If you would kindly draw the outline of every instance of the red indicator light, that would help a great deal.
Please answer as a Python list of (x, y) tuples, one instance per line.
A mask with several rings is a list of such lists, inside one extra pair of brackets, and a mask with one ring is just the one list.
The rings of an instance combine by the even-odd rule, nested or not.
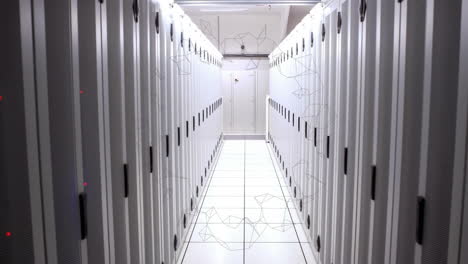
[(83, 186), (87, 187), (86, 186), (89, 184), (87, 182), (83, 182)]
[(3, 96), (0, 96), (0, 101), (4, 100), (3, 99)]
[(80, 94), (84, 94), (84, 91), (82, 90), (80, 90)]
[(7, 232), (4, 234), (8, 237), (12, 236), (11, 235), (11, 232)]

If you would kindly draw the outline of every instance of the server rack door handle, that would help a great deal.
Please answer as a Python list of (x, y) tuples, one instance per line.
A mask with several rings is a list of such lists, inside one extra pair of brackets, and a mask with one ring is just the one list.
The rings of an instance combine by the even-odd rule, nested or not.
[(298, 132), (300, 132), (300, 127), (301, 121), (299, 116), (298, 118), (297, 124), (298, 126)]
[(166, 135), (166, 157), (169, 157), (169, 135)]
[(314, 146), (317, 147), (317, 127), (315, 127), (314, 130)]
[(341, 12), (338, 12), (337, 25), (337, 33), (340, 34), (341, 32), (342, 23), (342, 19)]
[(325, 24), (322, 24), (322, 42), (325, 41), (326, 31)]
[(360, 21), (363, 22), (364, 22), (366, 16), (367, 8), (367, 0), (361, 0), (360, 3), (359, 9), (360, 15)]
[(375, 201), (376, 191), (376, 166), (374, 166), (376, 165), (372, 166), (371, 185), (371, 200)]
[(314, 43), (314, 36), (312, 31), (311, 33), (311, 49), (313, 47)]
[(326, 155), (328, 159), (330, 155), (330, 136), (327, 136), (326, 149)]
[(132, 6), (132, 8), (134, 19), (135, 22), (138, 23), (139, 10), (138, 1), (139, 0), (134, 0)]
[(123, 167), (124, 173), (124, 197), (127, 198), (129, 193), (128, 170), (128, 165), (126, 164), (125, 163)]
[(79, 196), (79, 205), (80, 215), (81, 235), (81, 240), (83, 240), (87, 238), (87, 198), (86, 193), (80, 193)]
[(305, 137), (307, 140), (308, 136), (308, 124), (306, 120), (305, 125), (305, 130), (304, 128), (305, 132)]
[(187, 119), (186, 124), (186, 138), (190, 137), (189, 136), (189, 122)]
[(149, 148), (149, 157), (150, 173), (154, 172), (153, 171), (153, 149), (151, 145)]
[(173, 41), (173, 25), (171, 22), (170, 27), (170, 39), (172, 43)]
[(101, 5), (104, 1), (105, 0), (98, 0)]
[(321, 247), (321, 241), (320, 236), (317, 236), (316, 243), (318, 253), (319, 251), (320, 253)]
[(179, 147), (181, 143), (181, 142), (180, 127), (178, 127), (177, 130), (177, 143)]
[(425, 212), (425, 198), (421, 196), (418, 196), (417, 201), (417, 213), (416, 238), (416, 242), (421, 245), (423, 244), (424, 234), (424, 226), (425, 220), (424, 222)]
[(159, 22), (160, 24), (159, 19), (159, 12), (156, 12), (155, 21), (156, 33), (159, 34)]
[(180, 46), (183, 47), (184, 45), (183, 44), (184, 36), (182, 31), (181, 33)]
[(344, 174), (347, 175), (348, 169), (348, 148), (345, 148), (344, 151)]
[(175, 233), (173, 243), (173, 247), (174, 251), (177, 251), (178, 245), (178, 239), (176, 234)]

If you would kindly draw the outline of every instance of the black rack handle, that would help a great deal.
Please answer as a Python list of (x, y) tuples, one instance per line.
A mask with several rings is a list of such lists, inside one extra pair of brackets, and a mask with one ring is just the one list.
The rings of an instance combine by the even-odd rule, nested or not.
[(132, 6), (133, 15), (135, 23), (138, 23), (139, 11), (139, 9), (138, 0), (134, 0)]
[(367, 10), (367, 0), (361, 0), (360, 3), (359, 9), (360, 17), (360, 21), (363, 22), (365, 21), (366, 14)]
[(325, 24), (322, 24), (322, 42), (325, 41), (326, 31)]
[(418, 196), (417, 201), (417, 213), (416, 238), (416, 242), (420, 245), (424, 244), (423, 243), (424, 236), (425, 212), (425, 206), (426, 208), (425, 202), (425, 198), (421, 196)]
[(128, 165), (126, 164), (123, 165), (124, 175), (124, 197), (127, 198), (129, 193), (129, 189), (128, 174)]
[(159, 12), (156, 12), (155, 18), (155, 22), (156, 32), (158, 35), (160, 31), (160, 27), (159, 24), (160, 26), (159, 17)]
[(87, 238), (88, 231), (87, 224), (87, 197), (86, 193), (80, 193), (79, 196), (79, 200), (80, 220), (80, 224), (81, 236), (81, 240), (83, 240)]
[(341, 12), (338, 12), (337, 25), (337, 33), (339, 34), (341, 33), (342, 23), (342, 17)]

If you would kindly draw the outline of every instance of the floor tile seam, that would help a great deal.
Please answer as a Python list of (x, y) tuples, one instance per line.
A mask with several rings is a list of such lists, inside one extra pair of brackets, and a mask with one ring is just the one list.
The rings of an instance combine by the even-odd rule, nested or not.
[(245, 245), (246, 245), (245, 241), (246, 235), (246, 225), (245, 221), (246, 217), (246, 211), (245, 213), (246, 207), (246, 196), (245, 198), (246, 192), (246, 147), (246, 142), (244, 139), (243, 144), (243, 177), (244, 188), (243, 207), (243, 252), (243, 264), (245, 264), (246, 256), (246, 252), (245, 254), (246, 249)]
[[(271, 154), (271, 150), (269, 148), (268, 150), (268, 154), (269, 154), (272, 165), (274, 167), (276, 176), (277, 176), (278, 181), (279, 185), (281, 182), (280, 178), (278, 174), (276, 166), (274, 166), (274, 162), (273, 158)], [(300, 248), (301, 250), (306, 264), (308, 263), (307, 258), (305, 254), (304, 250), (302, 246), (302, 244), (300, 244)], [(295, 231), (298, 242), (300, 242), (300, 240), (296, 227), (294, 226)], [(292, 215), (290, 211), (289, 206), (286, 207), (288, 207), (288, 211), (290, 215), (290, 216), (292, 220)], [(284, 191), (282, 190), (284, 198), (286, 199), (284, 195)], [(293, 209), (297, 210), (296, 208)]]

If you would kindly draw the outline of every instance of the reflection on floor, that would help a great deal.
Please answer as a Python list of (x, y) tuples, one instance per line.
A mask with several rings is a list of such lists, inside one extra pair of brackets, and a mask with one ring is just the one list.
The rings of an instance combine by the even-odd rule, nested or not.
[(198, 215), (194, 217), (194, 225), (188, 236), (184, 246), (185, 253), (181, 259), (183, 264), (195, 263), (212, 264), (237, 264), (241, 263), (254, 264), (266, 263), (271, 264), (287, 264), (305, 263), (314, 264), (313, 258), (309, 243), (293, 204), (290, 200), (290, 196), (283, 178), (276, 171), (266, 144), (263, 140), (234, 140), (225, 142), (221, 154), (210, 182)]

